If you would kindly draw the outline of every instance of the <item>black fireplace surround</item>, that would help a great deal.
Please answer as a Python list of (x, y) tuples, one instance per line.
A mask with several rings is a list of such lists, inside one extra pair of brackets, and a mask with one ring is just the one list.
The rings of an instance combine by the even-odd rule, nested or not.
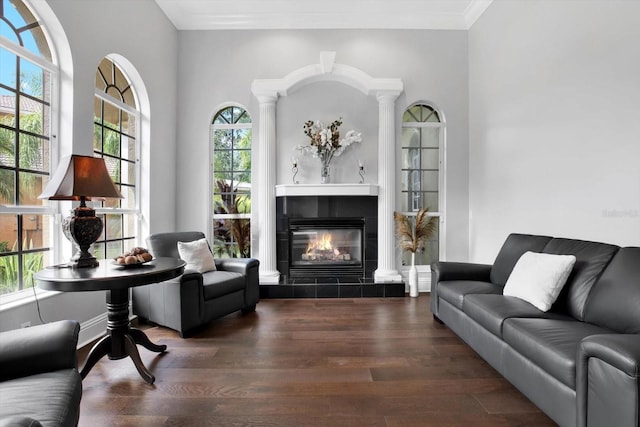
[[(349, 298), (372, 297), (405, 297), (405, 284), (392, 282), (376, 283), (373, 275), (377, 268), (378, 244), (378, 196), (306, 196), (276, 196), (276, 234), (277, 268), (281, 275), (279, 284), (260, 284), (260, 298)], [(313, 237), (323, 238), (325, 233), (333, 235), (333, 246), (331, 250), (322, 245), (315, 252), (307, 248)]]
[[(316, 281), (329, 282), (333, 281), (352, 282), (371, 280), (377, 267), (377, 245), (378, 209), (376, 196), (284, 196), (276, 198), (277, 266), (286, 283), (298, 283)], [(321, 229), (361, 229), (361, 252), (357, 264), (353, 260), (342, 262), (324, 263), (310, 262), (303, 266), (298, 257), (291, 259), (292, 239), (292, 232), (312, 228)]]

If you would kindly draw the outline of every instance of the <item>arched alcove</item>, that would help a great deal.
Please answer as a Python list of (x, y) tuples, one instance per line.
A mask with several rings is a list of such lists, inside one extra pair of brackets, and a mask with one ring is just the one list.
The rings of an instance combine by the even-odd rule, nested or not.
[(366, 96), (374, 96), (378, 104), (378, 268), (375, 273), (376, 281), (400, 281), (401, 277), (395, 267), (393, 222), (395, 175), (395, 100), (403, 90), (402, 80), (391, 78), (374, 78), (363, 71), (351, 66), (335, 63), (336, 52), (320, 52), (320, 63), (306, 66), (296, 70), (279, 79), (267, 79), (253, 80), (252, 91), (259, 102), (259, 121), (258, 142), (260, 153), (258, 165), (256, 169), (258, 175), (256, 192), (259, 196), (258, 207), (251, 221), (257, 225), (258, 255), (260, 262), (260, 283), (278, 283), (280, 274), (276, 267), (275, 191), (277, 159), (276, 111), (278, 98), (289, 94), (304, 86), (323, 81), (340, 82), (357, 89)]

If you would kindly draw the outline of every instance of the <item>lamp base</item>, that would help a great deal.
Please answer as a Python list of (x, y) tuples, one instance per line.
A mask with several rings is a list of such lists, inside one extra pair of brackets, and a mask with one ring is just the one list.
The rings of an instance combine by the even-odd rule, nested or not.
[(91, 268), (99, 266), (99, 261), (93, 256), (88, 252), (86, 254), (79, 251), (70, 259), (69, 266), (72, 268)]
[(103, 227), (102, 220), (95, 216), (95, 210), (86, 206), (81, 205), (74, 209), (71, 216), (64, 218), (62, 225), (63, 232), (66, 238), (72, 242), (78, 249), (74, 256), (71, 258), (70, 263), (73, 268), (84, 268), (97, 267), (100, 263), (89, 251), (90, 246), (100, 237)]

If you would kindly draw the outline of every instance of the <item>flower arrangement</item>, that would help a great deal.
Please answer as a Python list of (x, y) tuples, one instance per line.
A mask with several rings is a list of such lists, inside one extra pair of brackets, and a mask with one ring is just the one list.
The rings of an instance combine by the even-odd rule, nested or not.
[(347, 131), (345, 135), (341, 140), (339, 128), (343, 123), (341, 118), (328, 124), (324, 124), (319, 121), (307, 121), (304, 125), (304, 132), (310, 139), (309, 145), (301, 145), (296, 148), (310, 154), (322, 161), (323, 166), (328, 166), (334, 156), (340, 156), (345, 149), (353, 143), (362, 141), (361, 133), (356, 132), (353, 130)]

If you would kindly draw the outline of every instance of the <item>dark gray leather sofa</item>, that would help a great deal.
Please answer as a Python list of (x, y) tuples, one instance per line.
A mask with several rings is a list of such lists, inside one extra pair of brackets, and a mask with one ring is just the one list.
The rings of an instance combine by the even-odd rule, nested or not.
[(77, 369), (77, 360), (76, 349), (80, 327), (76, 321), (66, 320), (0, 333), (0, 426), (78, 426), (82, 388), (81, 377)]
[[(492, 265), (446, 262), (432, 264), (431, 311), (527, 397), (561, 426), (640, 426), (640, 247), (620, 247), (602, 243), (512, 233), (506, 240)], [(560, 295), (549, 312), (542, 312), (524, 300), (502, 295), (503, 288), (516, 262), (525, 251), (576, 255), (576, 263)]]
[[(259, 300), (259, 261), (252, 258), (225, 258), (215, 260), (217, 271), (202, 273), (187, 269), (181, 276), (165, 282), (132, 288), (133, 312), (145, 320), (179, 331), (181, 337), (186, 337), (197, 328), (213, 320), (239, 310), (245, 313), (254, 311)], [(177, 242), (191, 242), (205, 237), (202, 232), (174, 232), (153, 234), (147, 238), (148, 249), (154, 257), (166, 257), (179, 258)]]

